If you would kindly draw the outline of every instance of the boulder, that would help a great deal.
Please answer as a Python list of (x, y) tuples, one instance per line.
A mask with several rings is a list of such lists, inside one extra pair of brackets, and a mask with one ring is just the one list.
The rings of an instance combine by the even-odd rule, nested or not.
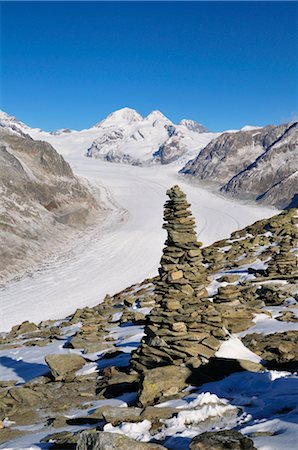
[(185, 368), (172, 365), (170, 366), (159, 367), (144, 372), (142, 377), (139, 395), (139, 400), (142, 405), (151, 405), (160, 398), (172, 397), (179, 393), (184, 388), (188, 385), (188, 380), (191, 375), (191, 370)]
[(234, 430), (225, 430), (223, 431), (205, 432), (193, 438), (189, 446), (190, 450), (224, 450), (228, 449), (235, 450), (256, 450), (252, 440), (246, 437), (239, 432)]
[(84, 431), (80, 435), (76, 448), (76, 450), (115, 450), (119, 449), (124, 450), (167, 450), (163, 446), (156, 444), (138, 442), (124, 435), (116, 433), (104, 432), (95, 432)]
[(57, 381), (71, 381), (76, 377), (76, 372), (82, 368), (86, 362), (82, 356), (75, 354), (55, 354), (51, 355), (46, 355), (45, 360), (56, 382)]
[(26, 321), (23, 322), (23, 323), (13, 326), (11, 330), (11, 334), (20, 335), (36, 331), (38, 329), (37, 325), (32, 322)]

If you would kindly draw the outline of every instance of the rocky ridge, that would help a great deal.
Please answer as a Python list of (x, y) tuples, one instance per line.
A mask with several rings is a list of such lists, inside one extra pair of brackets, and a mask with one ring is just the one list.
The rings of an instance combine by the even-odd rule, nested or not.
[[(103, 449), (122, 446), (132, 449), (147, 448), (173, 448), (171, 438), (179, 424), (183, 448), (207, 448), (211, 441), (220, 449), (232, 442), (240, 448), (253, 448), (253, 444), (235, 432), (207, 434), (214, 429), (247, 428), (259, 418), (264, 427), (259, 433), (251, 436), (253, 441), (266, 432), (266, 420), (272, 419), (273, 411), (256, 410), (253, 404), (239, 403), (239, 396), (253, 395), (245, 391), (250, 379), (262, 378), (262, 393), (267, 388), (274, 393), (278, 380), (270, 384), (270, 369), (297, 371), (297, 333), (294, 329), (297, 312), (297, 267), (293, 259), (298, 239), (297, 227), (298, 219), (297, 209), (292, 209), (270, 219), (262, 220), (234, 233), (228, 238), (203, 248), (197, 243), (193, 222), (185, 196), (177, 186), (169, 191), (170, 199), (165, 208), (165, 226), (168, 232), (168, 238), (161, 261), (160, 273), (157, 277), (134, 286), (112, 297), (108, 296), (94, 308), (81, 308), (64, 320), (44, 322), (38, 325), (26, 322), (14, 327), (9, 334), (2, 334), (0, 342), (1, 363), (9, 367), (13, 363), (18, 368), (19, 378), (1, 380), (0, 406), (2, 425), (0, 436), (2, 442), (11, 442), (29, 432), (28, 425), (42, 431), (40, 439), (58, 448), (72, 448), (85, 449), (89, 441)], [(159, 354), (150, 353), (151, 360), (145, 359), (144, 346), (149, 344), (155, 350), (159, 330), (173, 330), (174, 341), (167, 339), (167, 351), (174, 348), (179, 333), (184, 333), (180, 342), (187, 342), (189, 317), (202, 306), (206, 307), (203, 314), (191, 318), (204, 335), (203, 340), (210, 338), (215, 328), (225, 331), (223, 335), (214, 337), (216, 345), (211, 354), (199, 355), (200, 364), (191, 363), (192, 355), (172, 353), (172, 361)], [(221, 352), (230, 339), (240, 341), (259, 356), (258, 363)], [(14, 355), (29, 350), (34, 352), (34, 361), (41, 361), (29, 372), (14, 361)], [(230, 401), (209, 392), (205, 383), (226, 377), (227, 391), (225, 395)], [(288, 408), (286, 412), (281, 409), (282, 399), (278, 400), (279, 407), (274, 414), (278, 418), (291, 413), (291, 402), (283, 392)], [(256, 326), (261, 318), (265, 323), (270, 323), (270, 334), (255, 333)], [(165, 315), (172, 293), (174, 302), (185, 303), (183, 308), (171, 310), (169, 316)], [(283, 333), (274, 333), (275, 323), (294, 327)], [(183, 279), (192, 263), (194, 276), (185, 283), (174, 282)], [(157, 327), (151, 343), (148, 331), (152, 325)], [(133, 438), (144, 439), (148, 442), (136, 442)], [(273, 432), (271, 437), (273, 446), (276, 438)], [(171, 319), (179, 313), (182, 319)], [(188, 302), (193, 311), (186, 310)], [(204, 347), (212, 349), (210, 345), (205, 342)], [(139, 345), (145, 328), (145, 336)], [(220, 321), (212, 321), (216, 316)]]
[(58, 249), (61, 243), (69, 241), (79, 234), (95, 217), (100, 211), (98, 204), (90, 189), (75, 177), (68, 163), (48, 143), (34, 140), (28, 135), (15, 133), (6, 128), (0, 128), (0, 158), (1, 162), (0, 185), (2, 205), (0, 216), (0, 271), (2, 280), (8, 280), (39, 263)]
[(194, 160), (190, 161), (181, 169), (181, 173), (193, 176), (198, 179), (216, 185), (221, 191), (240, 198), (271, 204), (281, 209), (289, 206), (293, 207), (297, 206), (293, 201), (297, 195), (298, 167), (297, 163), (298, 135), (298, 122), (275, 126), (270, 126), (260, 129), (246, 130), (230, 133), (225, 133), (209, 143), (198, 155)]

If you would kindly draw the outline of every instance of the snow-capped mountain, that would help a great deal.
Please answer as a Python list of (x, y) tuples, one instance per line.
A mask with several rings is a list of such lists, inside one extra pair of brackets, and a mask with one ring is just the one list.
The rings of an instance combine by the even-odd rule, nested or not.
[(20, 121), (18, 121), (16, 117), (8, 115), (8, 114), (1, 110), (0, 111), (0, 126), (1, 130), (7, 131), (10, 133), (18, 135), (24, 137), (29, 137), (28, 133), (27, 135), (27, 130), (31, 129), (27, 126), (27, 125)]
[(156, 163), (167, 164), (176, 161), (182, 157), (186, 160), (194, 156), (195, 153), (218, 135), (214, 133), (208, 133), (203, 126), (191, 120), (182, 120), (177, 126), (159, 111), (153, 111), (147, 117), (143, 118), (134, 110), (125, 108), (111, 114), (103, 121), (97, 125), (101, 132), (99, 137), (93, 142), (87, 152), (88, 156), (91, 156), (115, 162), (124, 162), (139, 165)]
[(220, 134), (207, 132), (203, 126), (192, 120), (182, 120), (177, 126), (159, 111), (153, 111), (147, 116), (143, 118), (136, 110), (128, 108), (123, 108), (110, 114), (104, 119), (88, 129), (77, 131), (65, 128), (49, 133), (36, 128), (32, 129), (15, 118), (4, 113), (0, 118), (0, 124), (5, 124), (6, 127), (17, 128), (16, 132), (29, 134), (34, 139), (47, 141), (58, 151), (64, 155), (84, 155), (109, 161), (127, 163), (135, 165), (144, 165), (156, 163), (167, 164), (179, 160), (181, 164), (193, 157), (206, 145)]
[(110, 114), (103, 120), (97, 123), (95, 126), (99, 128), (113, 127), (116, 126), (121, 127), (125, 127), (133, 124), (134, 123), (142, 121), (142, 116), (134, 110), (126, 107), (116, 111)]

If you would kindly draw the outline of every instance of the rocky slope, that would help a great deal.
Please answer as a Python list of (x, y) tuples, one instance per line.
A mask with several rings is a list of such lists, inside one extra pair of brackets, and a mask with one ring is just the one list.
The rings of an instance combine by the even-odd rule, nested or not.
[[(298, 211), (293, 209), (267, 220), (259, 221), (206, 248), (201, 248), (194, 238), (193, 221), (186, 210), (188, 206), (181, 192), (175, 188), (170, 192), (173, 202), (166, 205), (165, 222), (169, 236), (162, 258), (159, 276), (129, 288), (112, 297), (106, 296), (101, 303), (91, 308), (82, 308), (63, 320), (43, 322), (37, 325), (27, 322), (16, 326), (0, 340), (1, 387), (0, 410), (2, 448), (18, 449), (25, 442), (28, 447), (41, 441), (54, 448), (101, 449), (117, 448), (135, 450), (160, 448), (201, 450), (209, 449), (211, 444), (220, 450), (226, 448), (253, 449), (263, 447), (295, 449), (295, 411), (294, 384), (297, 380), (297, 355), (295, 349), (297, 342), (297, 267), (296, 262)], [(144, 354), (145, 345), (151, 345), (152, 353)], [(175, 301), (166, 298), (172, 291), (175, 295)], [(135, 372), (135, 361), (143, 361)], [(184, 360), (182, 368), (178, 359)]]
[(275, 126), (269, 126), (262, 129), (243, 130), (235, 133), (224, 133), (205, 147), (194, 160), (187, 163), (181, 171), (181, 173), (187, 174), (216, 185), (225, 193), (245, 199), (251, 199), (270, 204), (280, 208), (285, 208), (290, 204), (294, 207), (293, 200), (297, 194), (298, 168), (298, 122)]
[(35, 141), (16, 127), (13, 131), (8, 127), (0, 127), (0, 162), (1, 166), (0, 177), (1, 204), (0, 223), (0, 265), (1, 279), (8, 279), (30, 268), (35, 264), (42, 262), (63, 244), (67, 244), (78, 235), (99, 211), (96, 200), (90, 192), (74, 175), (68, 163), (54, 149), (50, 144), (40, 141)]

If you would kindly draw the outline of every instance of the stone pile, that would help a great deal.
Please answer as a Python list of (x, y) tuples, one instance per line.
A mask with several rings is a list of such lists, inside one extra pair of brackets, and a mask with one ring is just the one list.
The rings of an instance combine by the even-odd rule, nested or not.
[(278, 277), (287, 278), (298, 278), (298, 255), (291, 251), (292, 245), (288, 238), (283, 238), (280, 243), (279, 252), (274, 254), (271, 259), (268, 263), (267, 272), (267, 276), (274, 278)]
[(147, 319), (144, 337), (139, 348), (132, 355), (132, 365), (138, 371), (142, 372), (147, 369), (168, 365), (185, 365), (191, 367), (198, 367), (212, 357), (220, 345), (219, 339), (224, 339), (227, 333), (223, 327), (222, 316), (208, 298), (208, 293), (206, 289), (207, 277), (206, 269), (202, 263), (201, 244), (197, 242), (194, 219), (191, 215), (186, 197), (177, 185), (166, 192), (170, 199), (165, 205), (164, 214), (165, 222), (163, 226), (167, 231), (167, 236), (159, 270), (159, 277), (155, 282), (155, 288), (156, 306)]

